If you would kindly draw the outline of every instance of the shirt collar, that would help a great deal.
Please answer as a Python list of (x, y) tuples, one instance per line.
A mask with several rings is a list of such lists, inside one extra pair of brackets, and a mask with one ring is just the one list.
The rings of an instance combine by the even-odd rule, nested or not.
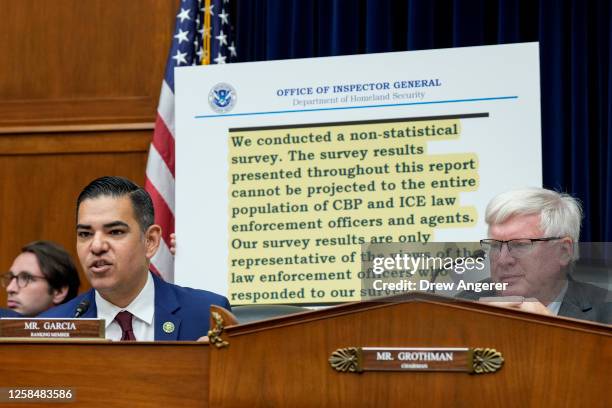
[(144, 287), (135, 299), (125, 308), (121, 308), (104, 299), (96, 290), (95, 293), (95, 299), (98, 317), (105, 319), (106, 329), (114, 321), (116, 314), (126, 309), (136, 318), (150, 325), (153, 323), (154, 311), (155, 310), (154, 303), (155, 292), (154, 283), (151, 274), (148, 272), (148, 277)]
[(552, 302), (547, 305), (547, 307), (552, 314), (554, 315), (558, 315), (563, 298), (564, 298), (568, 288), (568, 282), (566, 281), (562, 289), (557, 296)]

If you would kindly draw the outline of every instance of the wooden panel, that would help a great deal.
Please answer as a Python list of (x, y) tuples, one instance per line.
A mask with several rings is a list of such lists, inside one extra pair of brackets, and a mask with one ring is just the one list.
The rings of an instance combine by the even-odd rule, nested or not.
[(145, 152), (148, 148), (152, 132), (146, 130), (135, 132), (100, 132), (90, 133), (86, 132), (63, 134), (55, 134), (9, 135), (0, 135), (0, 156), (39, 155), (43, 154), (112, 153)]
[[(147, 153), (152, 131), (87, 132), (64, 134), (0, 135), (0, 219), (2, 223), (0, 246), (0, 269), (6, 271), (23, 245), (34, 240), (45, 239), (58, 242), (68, 250), (78, 265), (75, 248), (75, 204), (78, 194), (87, 183), (99, 176), (108, 175), (124, 176), (142, 185), (144, 181)], [(0, 305), (6, 305), (6, 292), (0, 289)], [(81, 291), (90, 288), (81, 272)]]
[[(448, 302), (427, 300), (427, 295), (420, 300), (407, 302), (369, 303), (340, 306), (326, 310), (290, 316), (259, 323), (228, 327), (224, 338), (230, 343), (227, 348), (211, 349), (210, 405), (217, 407), (268, 407), (272, 406), (311, 407), (401, 407), (408, 406), (423, 407), (507, 407), (574, 406), (607, 407), (610, 386), (612, 354), (612, 329), (605, 326), (508, 310), (470, 302)], [(475, 347), (493, 348), (502, 353), (505, 362), (497, 373), (474, 375), (459, 373), (409, 372), (390, 372), (340, 373), (331, 368), (328, 360), (333, 350), (350, 347)]]
[[(5, 342), (0, 341), (0, 377), (3, 387), (16, 387), (73, 388), (76, 392), (75, 401), (70, 403), (52, 403), (53, 407), (74, 407), (101, 408), (114, 407), (159, 408), (174, 407), (189, 408), (207, 406), (208, 386), (208, 346), (201, 343), (186, 342), (176, 343), (97, 343)], [(46, 404), (0, 403), (2, 407), (46, 406)]]
[(42, 125), (105, 123), (144, 123), (153, 121), (168, 50), (170, 44), (178, 0), (19, 0), (0, 0), (0, 53), (3, 57), (0, 73), (0, 127), (25, 128)]

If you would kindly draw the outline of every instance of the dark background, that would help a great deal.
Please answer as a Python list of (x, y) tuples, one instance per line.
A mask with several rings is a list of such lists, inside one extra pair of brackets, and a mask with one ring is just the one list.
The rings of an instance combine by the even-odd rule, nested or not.
[[(581, 241), (612, 241), (612, 114), (611, 31), (612, 11), (610, 0), (316, 0), (239, 0), (233, 7), (239, 62), (253, 61), (470, 46), (539, 41), (540, 48), (541, 107), (544, 187), (569, 193), (582, 200), (585, 216), (581, 237)], [(524, 165), (517, 156), (515, 166)]]

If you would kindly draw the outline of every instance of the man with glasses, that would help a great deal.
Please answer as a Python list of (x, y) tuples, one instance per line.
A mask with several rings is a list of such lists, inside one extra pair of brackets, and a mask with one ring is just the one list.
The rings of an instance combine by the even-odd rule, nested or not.
[(498, 297), (497, 305), (516, 308), (527, 311), (545, 314), (563, 316), (606, 323), (612, 323), (611, 309), (607, 291), (592, 285), (573, 280), (569, 273), (578, 257), (578, 243), (582, 213), (579, 203), (571, 196), (540, 188), (528, 188), (503, 193), (493, 198), (486, 207), (485, 220), (488, 226), (488, 238), (480, 242), (491, 264), (491, 281), (504, 284), (504, 289), (498, 292), (483, 293), (463, 292), (458, 296), (475, 300), (492, 297)]
[(35, 316), (52, 307), (66, 302), (76, 297), (80, 284), (79, 276), (75, 266), (67, 252), (57, 244), (47, 241), (35, 241), (22, 248), (22, 252), (16, 257), (8, 272), (0, 276), (0, 282), (7, 292), (7, 304), (8, 308), (25, 316)]

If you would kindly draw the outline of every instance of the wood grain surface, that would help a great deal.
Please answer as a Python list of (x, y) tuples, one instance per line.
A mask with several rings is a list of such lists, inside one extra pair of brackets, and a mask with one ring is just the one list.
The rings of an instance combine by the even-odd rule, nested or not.
[(207, 406), (208, 390), (208, 344), (188, 342), (145, 343), (141, 342), (27, 342), (0, 342), (0, 387), (11, 387), (72, 388), (76, 392), (75, 402), (42, 404), (38, 403), (2, 403), (1, 407), (36, 407), (45, 406), (58, 407), (119, 408), (132, 407), (137, 408), (168, 407), (191, 408)]
[[(431, 297), (421, 296), (410, 301), (379, 303), (357, 303), (240, 326), (228, 327), (224, 337), (229, 343), (229, 347), (211, 350), (211, 406), (220, 407), (506, 407), (608, 407), (612, 360), (612, 329), (606, 326), (503, 309), (471, 302), (443, 302)], [(497, 373), (473, 375), (463, 373), (431, 372), (366, 372), (359, 374), (336, 372), (327, 361), (333, 350), (349, 347), (478, 347), (493, 348), (502, 353), (505, 362)]]

